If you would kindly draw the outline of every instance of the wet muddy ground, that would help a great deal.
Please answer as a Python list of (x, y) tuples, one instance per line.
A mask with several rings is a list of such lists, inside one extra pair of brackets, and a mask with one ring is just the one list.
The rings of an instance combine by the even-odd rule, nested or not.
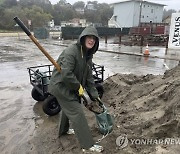
[[(1, 68), (0, 75), (0, 131), (1, 129), (0, 138), (0, 149), (1, 153), (11, 154), (19, 154), (30, 153), (37, 154), (41, 153), (45, 154), (68, 153), (81, 153), (78, 142), (74, 136), (65, 136), (60, 139), (57, 137), (58, 123), (60, 115), (49, 117), (42, 112), (42, 102), (37, 102), (31, 98), (31, 93), (32, 87), (29, 82), (29, 77), (27, 69), (28, 67), (33, 66), (49, 64), (48, 60), (30, 40), (25, 36), (15, 37), (1, 37), (0, 46), (0, 64)], [(133, 56), (109, 53), (101, 52), (97, 52), (94, 57), (94, 62), (105, 66), (105, 78), (106, 78), (116, 73), (142, 75), (150, 74), (161, 75), (168, 69), (173, 68), (178, 65), (178, 61), (152, 58), (146, 58), (139, 56)], [(65, 47), (59, 45), (64, 43), (65, 44), (72, 43), (72, 41), (63, 41), (48, 39), (39, 41), (55, 60)], [(115, 144), (117, 136), (122, 132), (118, 129), (107, 138), (108, 139), (103, 140), (101, 144), (106, 147), (104, 153), (136, 153), (131, 147), (131, 151), (126, 150), (124, 151), (119, 151), (117, 145)], [(85, 109), (86, 115), (95, 140), (102, 137), (98, 132), (94, 115)], [(124, 51), (135, 50), (140, 53), (139, 47), (127, 47), (123, 46), (119, 49), (116, 45), (104, 45), (102, 41), (100, 48), (111, 49), (117, 51), (117, 49)], [(108, 93), (110, 90), (108, 85), (105, 85), (107, 89), (106, 96), (110, 96)], [(113, 105), (112, 100), (115, 101), (115, 95), (113, 99), (108, 101)], [(110, 112), (117, 112), (116, 108)], [(157, 51), (164, 53), (164, 49), (160, 49), (163, 51)], [(143, 151), (137, 151), (137, 153), (142, 153)], [(133, 92), (132, 96), (136, 96)], [(109, 107), (111, 105), (106, 102)], [(110, 81), (109, 85), (113, 84)], [(113, 91), (109, 93), (115, 92)]]

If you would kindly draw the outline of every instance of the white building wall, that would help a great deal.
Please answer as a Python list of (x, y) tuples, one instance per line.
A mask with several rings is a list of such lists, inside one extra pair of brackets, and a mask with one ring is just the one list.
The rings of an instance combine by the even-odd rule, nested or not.
[(163, 14), (163, 6), (149, 3), (145, 2), (142, 2), (142, 7), (141, 18), (141, 22), (150, 23), (150, 22), (155, 23), (160, 23), (162, 22)]
[(134, 27), (139, 26), (140, 19), (139, 21), (140, 13), (140, 3), (136, 2), (132, 2), (134, 3), (134, 12), (133, 19), (134, 17), (133, 21), (133, 25), (130, 27)]
[[(134, 27), (139, 26), (139, 22), (143, 22), (148, 23), (152, 22), (153, 23), (162, 23), (163, 11), (164, 6), (162, 5), (150, 3), (142, 1), (142, 5), (140, 8), (140, 2), (138, 1), (128, 1), (126, 2), (116, 3), (113, 5), (114, 7), (113, 21), (114, 19), (120, 27)], [(140, 11), (141, 13), (141, 19), (140, 16)], [(141, 7), (141, 12), (140, 10)]]
[(134, 20), (133, 22), (134, 6), (134, 2), (127, 2), (125, 3), (121, 3), (114, 5), (114, 14), (113, 14), (116, 19), (115, 21), (117, 22), (120, 27), (132, 27)]

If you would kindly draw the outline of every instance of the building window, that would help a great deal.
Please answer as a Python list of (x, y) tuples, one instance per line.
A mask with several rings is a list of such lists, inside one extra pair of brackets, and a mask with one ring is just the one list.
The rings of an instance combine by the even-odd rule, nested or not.
[(142, 18), (144, 18), (144, 15), (142, 15)]
[(152, 8), (151, 11), (152, 14), (154, 12)]
[(114, 16), (114, 20), (117, 21), (117, 16)]
[(145, 4), (144, 7), (145, 9)]

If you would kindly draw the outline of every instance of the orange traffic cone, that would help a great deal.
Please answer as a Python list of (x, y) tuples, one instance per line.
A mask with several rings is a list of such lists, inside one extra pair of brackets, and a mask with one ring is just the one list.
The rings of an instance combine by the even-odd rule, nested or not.
[(150, 55), (148, 45), (148, 43), (144, 52), (144, 56), (149, 56)]

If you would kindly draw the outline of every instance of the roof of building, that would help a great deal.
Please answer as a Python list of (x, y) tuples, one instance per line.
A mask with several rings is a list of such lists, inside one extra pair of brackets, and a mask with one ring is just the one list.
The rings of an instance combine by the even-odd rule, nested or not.
[(112, 5), (121, 3), (133, 1), (140, 2), (145, 2), (151, 4), (159, 5), (163, 6), (167, 6), (166, 5), (158, 3), (146, 1), (144, 0), (121, 0), (123, 1), (112, 3), (110, 4)]

